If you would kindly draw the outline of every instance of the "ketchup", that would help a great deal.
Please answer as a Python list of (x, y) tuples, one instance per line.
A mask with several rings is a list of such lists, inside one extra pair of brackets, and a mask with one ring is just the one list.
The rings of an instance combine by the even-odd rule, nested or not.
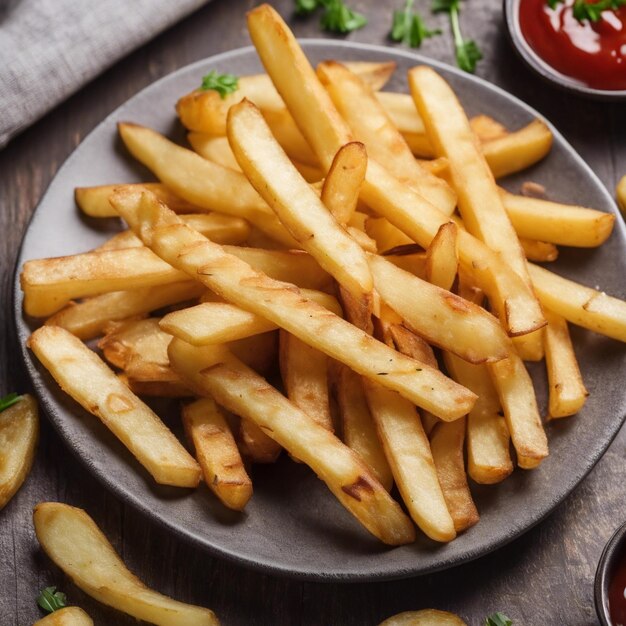
[(573, 0), (558, 3), (555, 9), (551, 9), (545, 0), (520, 0), (519, 20), (522, 33), (529, 45), (545, 62), (564, 75), (576, 79), (588, 87), (604, 90), (626, 90), (626, 5), (618, 9), (603, 11), (599, 20), (595, 22), (584, 20), (580, 22), (572, 14)]
[(626, 565), (625, 554), (622, 554), (615, 569), (611, 574), (608, 592), (609, 608), (610, 619), (613, 626), (626, 626)]

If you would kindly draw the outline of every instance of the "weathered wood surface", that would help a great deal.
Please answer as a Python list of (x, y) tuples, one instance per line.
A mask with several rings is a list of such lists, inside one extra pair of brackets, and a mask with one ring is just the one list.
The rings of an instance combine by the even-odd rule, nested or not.
[[(388, 583), (343, 585), (305, 583), (256, 574), (205, 555), (180, 542), (103, 490), (75, 459), (44, 419), (36, 464), (24, 488), (0, 514), (0, 625), (27, 626), (41, 615), (34, 602), (40, 588), (55, 584), (68, 593), (71, 602), (87, 609), (98, 625), (137, 623), (94, 602), (64, 578), (38, 548), (31, 522), (32, 507), (41, 500), (58, 500), (86, 508), (109, 537), (131, 569), (153, 587), (178, 599), (212, 607), (226, 626), (261, 624), (372, 626), (388, 615), (404, 610), (433, 607), (456, 611), (471, 624), (479, 624), (490, 611), (503, 610), (519, 625), (555, 625), (582, 626), (596, 623), (591, 583), (604, 541), (626, 516), (626, 432), (622, 432), (584, 483), (544, 522), (507, 547), (465, 566), (430, 576)], [(11, 310), (12, 271), (19, 243), (33, 209), (58, 168), (87, 133), (112, 110), (149, 83), (197, 59), (248, 44), (243, 15), (255, 2), (217, 0), (113, 67), (12, 142), (0, 155), (0, 256), (4, 310), (0, 340), (0, 392), (29, 389), (15, 343)], [(527, 71), (511, 52), (502, 23), (501, 4), (492, 0), (467, 0), (462, 17), (464, 30), (481, 44), (485, 57), (476, 72), (536, 107), (563, 132), (611, 190), (626, 169), (626, 119), (624, 105), (607, 105), (581, 100), (547, 87)], [(393, 7), (402, 3), (363, 1), (352, 3), (370, 16), (370, 25), (347, 39), (362, 42), (385, 44)], [(320, 37), (316, 19), (293, 19), (291, 0), (273, 2), (301, 37)], [(421, 52), (449, 63), (453, 56), (448, 34), (425, 42)], [(430, 17), (430, 23), (439, 21), (447, 34), (445, 17)], [(429, 2), (416, 2), (427, 14)]]

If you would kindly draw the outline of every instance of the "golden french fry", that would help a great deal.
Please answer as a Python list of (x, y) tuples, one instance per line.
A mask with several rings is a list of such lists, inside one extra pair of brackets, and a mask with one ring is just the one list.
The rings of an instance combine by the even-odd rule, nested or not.
[[(332, 217), (317, 195), (308, 185), (293, 166), (272, 135), (258, 109), (249, 102), (244, 101), (230, 108), (228, 119), (228, 137), (238, 162), (253, 185), (271, 207), (294, 239), (317, 260), (321, 267), (327, 271), (342, 285), (357, 297), (369, 297), (373, 285), (365, 254), (362, 249)], [(281, 176), (276, 176), (276, 168), (280, 168)]]
[(182, 199), (162, 183), (134, 183), (132, 184), (122, 184), (104, 185), (92, 187), (76, 187), (75, 192), (75, 201), (79, 208), (87, 215), (100, 218), (109, 217), (117, 217), (117, 213), (109, 203), (109, 197), (117, 187), (140, 188), (145, 188), (151, 191), (163, 202), (177, 213), (190, 213), (197, 212), (198, 208), (192, 204)]
[(558, 249), (554, 244), (530, 239), (520, 238), (519, 240), (528, 261), (539, 262), (550, 262), (555, 261), (558, 257)]
[(180, 381), (179, 382), (165, 381), (136, 381), (132, 378), (128, 378), (125, 374), (118, 374), (118, 378), (135, 394), (139, 396), (170, 398), (189, 398), (195, 395), (191, 389)]
[(163, 307), (199, 297), (207, 288), (195, 281), (186, 280), (182, 282), (137, 289), (130, 291), (116, 291), (89, 298), (79, 303), (72, 302), (46, 320), (45, 324), (64, 328), (82, 340), (92, 339), (102, 334), (106, 325), (112, 321), (119, 321), (137, 316), (141, 316)]
[(183, 224), (177, 216), (147, 192), (141, 194), (121, 192), (113, 197), (114, 205), (134, 230), (156, 253), (190, 274), (227, 300), (272, 321), (329, 356), (346, 364), (359, 373), (403, 394), (418, 405), (445, 419), (455, 419), (468, 412), (475, 400), (474, 396), (433, 369), (401, 355), (316, 303), (305, 299), (297, 288), (271, 279)]
[(616, 188), (616, 195), (619, 206), (622, 212), (626, 212), (626, 176), (623, 176), (619, 182)]
[(546, 308), (563, 317), (569, 322), (621, 341), (626, 341), (626, 302), (596, 290), (559, 276), (542, 267), (530, 264), (529, 267), (535, 290), (542, 303)]
[(83, 591), (100, 602), (141, 620), (161, 626), (219, 626), (219, 621), (213, 612), (207, 609), (178, 602), (150, 589), (128, 570), (105, 536), (85, 511), (62, 503), (46, 502), (35, 506), (33, 517), (36, 535), (41, 547), (57, 566)]
[(243, 454), (253, 463), (261, 463), (265, 464), (274, 463), (280, 454), (282, 449), (280, 445), (260, 428), (256, 423), (248, 419), (241, 418), (239, 438)]
[(333, 371), (335, 377), (334, 384), (340, 414), (342, 437), (345, 444), (358, 454), (388, 492), (393, 484), (393, 477), (383, 449), (377, 435), (376, 428), (367, 403), (361, 377), (347, 367), (341, 364), (337, 364)]
[(320, 167), (319, 161), (296, 124), (292, 116), (287, 110), (279, 111), (264, 110), (263, 116), (276, 140), (292, 160), (314, 167), (320, 171), (325, 172)]
[(93, 626), (94, 624), (92, 619), (83, 610), (78, 607), (65, 607), (50, 614), (34, 623), (33, 626)]
[(458, 271), (457, 227), (454, 222), (450, 222), (441, 226), (437, 234), (431, 243), (426, 252), (425, 280), (443, 289), (450, 290), (452, 287)]
[(328, 357), (324, 354), (306, 344), (286, 331), (281, 330), (279, 334), (279, 360), (281, 375), (285, 392), (291, 402), (321, 425), (329, 430), (333, 430), (328, 391)]
[(377, 247), (381, 254), (386, 254), (391, 250), (395, 249), (402, 246), (415, 245), (415, 242), (406, 235), (399, 229), (392, 224), (385, 218), (381, 218), (367, 217), (365, 224), (365, 229), (368, 235), (376, 241)]
[(486, 115), (479, 115), (469, 119), (470, 127), (479, 140), (484, 143), (485, 142), (507, 136), (510, 132), (504, 126), (492, 118)]
[(35, 331), (29, 339), (29, 347), (63, 389), (89, 412), (98, 417), (120, 440), (146, 469), (158, 483), (186, 487), (197, 487), (200, 477), (200, 467), (158, 417), (126, 387), (96, 354), (70, 333), (58, 327), (44, 326)]
[(615, 220), (615, 215), (579, 206), (561, 204), (543, 199), (511, 194), (501, 188), (500, 191), (504, 206), (518, 235), (525, 238), (549, 242), (553, 244), (580, 247), (596, 247), (605, 242), (612, 232)]
[(37, 403), (31, 395), (25, 393), (17, 402), (0, 413), (0, 510), (6, 505), (19, 489), (24, 482), (32, 466), (39, 433), (39, 420)]
[(382, 299), (410, 325), (411, 329), (431, 343), (451, 351), (469, 361), (475, 363), (498, 360), (506, 357), (511, 346), (510, 341), (502, 329), (496, 318), (480, 307), (464, 300), (450, 292), (430, 284), (400, 269), (382, 257), (372, 255), (368, 257), (376, 288)]
[(588, 393), (585, 387), (570, 337), (567, 323), (564, 318), (544, 308), (544, 310), (548, 323), (544, 331), (544, 336), (549, 387), (549, 417), (554, 418), (565, 417), (577, 413), (585, 403)]
[(275, 372), (275, 366), (278, 355), (278, 333), (274, 332), (266, 332), (234, 341), (228, 343), (228, 347), (235, 356), (249, 367), (258, 373), (265, 376), (269, 375)]
[(447, 507), (436, 472), (429, 443), (421, 423), (420, 417), (412, 403), (395, 392), (388, 390), (369, 380), (364, 380), (366, 398), (396, 484), (412, 518), (421, 530), (433, 540), (443, 542), (451, 541), (456, 535), (454, 524)]
[(246, 219), (269, 236), (289, 246), (296, 247), (295, 243), (275, 217), (267, 205), (251, 186), (244, 175), (207, 160), (187, 149), (177, 145), (155, 131), (135, 124), (120, 123), (118, 127), (120, 135), (131, 154), (149, 169), (179, 197), (204, 210), (212, 210), (229, 215)]
[(467, 624), (457, 616), (448, 612), (431, 609), (403, 612), (388, 618), (379, 624), (379, 626), (467, 626)]
[(456, 532), (461, 532), (479, 522), (479, 515), (471, 495), (466, 476), (463, 452), (466, 426), (466, 417), (449, 423), (441, 423), (435, 426), (430, 437), (431, 450), (444, 498), (453, 521)]
[(212, 395), (216, 401), (234, 413), (253, 421), (294, 457), (307, 464), (322, 479), (344, 507), (351, 513), (373, 534), (386, 544), (395, 545), (411, 542), (415, 537), (413, 525), (358, 456), (331, 433), (300, 410), (265, 381), (246, 367), (224, 348), (210, 347), (196, 348), (174, 338), (170, 346), (170, 359), (175, 369), (196, 387)]
[(212, 490), (224, 505), (235, 510), (243, 510), (252, 495), (252, 483), (246, 471), (236, 444), (225, 418), (213, 399), (207, 397), (183, 406), (182, 419), (186, 434), (193, 443), (197, 459), (202, 469), (204, 480), (208, 488)]
[(351, 142), (341, 147), (335, 156), (323, 184), (321, 198), (323, 203), (340, 224), (348, 224), (356, 209), (360, 188), (365, 176), (367, 165), (367, 154), (364, 144), (357, 142)]
[(317, 76), (328, 91), (334, 104), (358, 140), (364, 142), (371, 157), (384, 164), (395, 175), (404, 181), (432, 204), (448, 215), (454, 212), (456, 204), (456, 195), (449, 185), (420, 166), (414, 157), (409, 147), (372, 91), (355, 75), (344, 66), (334, 61), (326, 61), (317, 66)]

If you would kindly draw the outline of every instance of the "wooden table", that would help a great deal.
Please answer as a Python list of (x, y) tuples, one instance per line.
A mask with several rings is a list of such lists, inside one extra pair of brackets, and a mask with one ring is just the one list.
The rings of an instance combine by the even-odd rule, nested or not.
[[(596, 623), (592, 591), (593, 574), (602, 548), (610, 533), (626, 518), (626, 465), (624, 461), (626, 433), (622, 432), (584, 483), (548, 519), (509, 546), (464, 566), (426, 577), (376, 584), (329, 584), (305, 583), (262, 575), (232, 565), (192, 549), (105, 492), (72, 455), (44, 418), (36, 464), (24, 487), (0, 515), (0, 625), (27, 626), (41, 615), (34, 601), (40, 589), (54, 584), (67, 593), (70, 602), (84, 608), (100, 626), (137, 623), (96, 603), (70, 583), (39, 549), (30, 520), (34, 504), (53, 499), (85, 508), (112, 541), (132, 571), (156, 589), (181, 600), (211, 607), (226, 626), (261, 624), (374, 625), (387, 616), (405, 610), (432, 607), (456, 611), (470, 624), (482, 624), (485, 615), (501, 609), (520, 626), (556, 625), (581, 626)], [(12, 273), (21, 236), (36, 204), (63, 161), (101, 119), (144, 86), (190, 62), (249, 43), (243, 15), (255, 2), (215, 1), (113, 67), (12, 142), (0, 155), (2, 295), (5, 303), (0, 340), (0, 392), (25, 391), (30, 387), (19, 361), (10, 310)], [(464, 31), (479, 42), (486, 58), (479, 64), (477, 74), (515, 94), (539, 110), (561, 130), (612, 191), (626, 168), (626, 119), (624, 105), (608, 105), (582, 100), (554, 90), (536, 79), (513, 54), (506, 39), (500, 4), (494, 0), (467, 0), (462, 19)], [(352, 41), (386, 44), (393, 6), (402, 2), (361, 1), (353, 3), (371, 19), (368, 27), (347, 37)], [(426, 41), (421, 52), (448, 63), (452, 61), (452, 48), (445, 16), (428, 17), (429, 24), (440, 23), (445, 35)], [(291, 0), (272, 2), (300, 37), (321, 37), (316, 18), (294, 19)], [(420, 0), (417, 4), (428, 14), (428, 2)]]

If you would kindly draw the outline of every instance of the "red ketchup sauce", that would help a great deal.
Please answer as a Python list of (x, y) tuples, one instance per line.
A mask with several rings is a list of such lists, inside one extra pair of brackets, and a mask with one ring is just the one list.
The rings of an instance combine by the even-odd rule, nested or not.
[(589, 87), (604, 90), (626, 90), (626, 6), (613, 10), (603, 11), (600, 19), (596, 22), (585, 21), (580, 22), (572, 15), (573, 0), (558, 3), (555, 9), (551, 9), (545, 0), (520, 0), (520, 8), (519, 17), (522, 34), (532, 49), (547, 63), (562, 74), (578, 80)]
[(608, 590), (609, 610), (611, 622), (614, 626), (626, 626), (626, 565), (625, 554), (622, 554), (614, 571), (612, 572)]

